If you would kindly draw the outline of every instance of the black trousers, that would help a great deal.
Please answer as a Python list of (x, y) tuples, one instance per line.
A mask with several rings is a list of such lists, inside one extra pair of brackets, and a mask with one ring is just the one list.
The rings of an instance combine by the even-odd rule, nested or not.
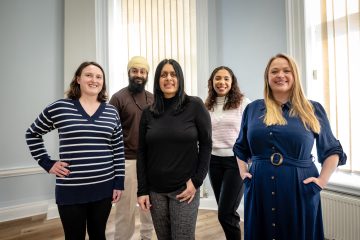
[(64, 231), (66, 240), (81, 240), (85, 239), (86, 233), (86, 227), (90, 240), (106, 240), (105, 233), (106, 225), (111, 209), (111, 198), (107, 198), (102, 200), (83, 204), (65, 205), (58, 205), (58, 208)]
[(228, 157), (222, 157), (211, 155), (209, 174), (210, 181), (213, 189), (218, 206), (218, 219), (224, 231), (227, 240), (237, 240), (241, 239), (240, 221), (240, 217), (237, 211), (244, 191), (242, 178), (241, 179), (237, 162), (236, 157), (232, 156)]

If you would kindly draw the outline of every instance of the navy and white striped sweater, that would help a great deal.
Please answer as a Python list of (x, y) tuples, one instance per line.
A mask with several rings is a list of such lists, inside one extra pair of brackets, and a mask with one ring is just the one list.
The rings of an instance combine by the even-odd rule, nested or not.
[(30, 150), (31, 154), (38, 163), (42, 167), (48, 172), (56, 161), (50, 158), (45, 148), (42, 136), (43, 135), (55, 129), (58, 130), (60, 144), (59, 149), (60, 160), (69, 163), (70, 174), (64, 178), (56, 177), (56, 202), (60, 205), (75, 204), (91, 202), (101, 200), (112, 196), (113, 189), (124, 190), (124, 184), (125, 167), (124, 158), (124, 151), (122, 130), (119, 116), (115, 108), (111, 105), (103, 102), (94, 114), (90, 117), (81, 106), (79, 100), (61, 99), (49, 105), (44, 110), (26, 131), (26, 140)]

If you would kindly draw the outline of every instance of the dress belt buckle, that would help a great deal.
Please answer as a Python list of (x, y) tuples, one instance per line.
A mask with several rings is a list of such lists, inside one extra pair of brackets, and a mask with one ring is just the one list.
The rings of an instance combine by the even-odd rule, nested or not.
[[(278, 152), (274, 153), (273, 153), (270, 158), (271, 162), (271, 164), (273, 164), (275, 166), (280, 166), (283, 162), (283, 157), (281, 153), (276, 153)], [(276, 161), (277, 160), (279, 161)]]

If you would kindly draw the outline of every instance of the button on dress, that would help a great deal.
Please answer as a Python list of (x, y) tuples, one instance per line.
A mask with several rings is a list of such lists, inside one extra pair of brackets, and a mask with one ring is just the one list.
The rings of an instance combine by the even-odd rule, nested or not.
[[(320, 195), (321, 188), (315, 183), (304, 184), (303, 180), (310, 177), (318, 177), (319, 173), (314, 163), (314, 158), (311, 153), (315, 140), (318, 160), (321, 164), (327, 157), (334, 154), (339, 154), (339, 165), (345, 164), (347, 158), (339, 142), (332, 133), (326, 113), (320, 103), (312, 101), (315, 112), (321, 126), (321, 132), (317, 134), (305, 128), (300, 118), (288, 115), (292, 105), (288, 103), (282, 106), (283, 115), (287, 121), (287, 125), (281, 125), (266, 126), (263, 122), (266, 110), (264, 100), (256, 100), (248, 105), (244, 112), (239, 136), (233, 148), (235, 155), (240, 159), (251, 164), (249, 171), (252, 175), (252, 179), (246, 178), (244, 182), (245, 186), (244, 199), (245, 203), (244, 208), (245, 213), (244, 234), (245, 239), (287, 239), (297, 240), (324, 239)], [(273, 155), (275, 164), (281, 164), (276, 167), (270, 160)]]

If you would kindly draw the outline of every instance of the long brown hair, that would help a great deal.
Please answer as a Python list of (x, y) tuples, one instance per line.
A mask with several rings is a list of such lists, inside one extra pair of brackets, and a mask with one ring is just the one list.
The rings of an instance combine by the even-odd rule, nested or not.
[(278, 54), (269, 60), (264, 73), (264, 99), (266, 107), (266, 112), (264, 122), (267, 126), (274, 125), (287, 125), (286, 119), (285, 119), (282, 114), (281, 108), (275, 99), (272, 91), (270, 87), (269, 82), (268, 75), (270, 70), (270, 66), (273, 61), (278, 58), (282, 58), (286, 60), (289, 64), (294, 79), (289, 100), (292, 106), (290, 112), (290, 116), (298, 116), (301, 120), (306, 129), (309, 129), (316, 133), (320, 133), (320, 125), (318, 120), (315, 115), (313, 106), (310, 101), (306, 98), (304, 93), (302, 87), (299, 74), (297, 65), (295, 61), (291, 57), (284, 54)]
[(97, 97), (98, 102), (103, 102), (107, 101), (108, 98), (106, 90), (106, 82), (105, 73), (103, 69), (98, 63), (89, 61), (91, 62), (83, 62), (77, 69), (70, 84), (70, 86), (66, 93), (67, 97), (71, 99), (76, 100), (80, 98), (81, 97), (81, 93), (80, 86), (77, 81), (77, 78), (81, 76), (83, 69), (90, 65), (93, 65), (97, 67), (102, 71), (103, 77), (103, 84), (102, 89), (99, 93)]
[(223, 110), (235, 109), (239, 107), (242, 101), (244, 96), (241, 92), (238, 85), (236, 76), (230, 68), (225, 66), (220, 66), (216, 68), (215, 68), (210, 76), (208, 80), (208, 94), (207, 98), (205, 102), (205, 105), (208, 110), (213, 110), (215, 105), (216, 101), (217, 94), (213, 87), (213, 80), (215, 76), (218, 71), (223, 69), (227, 71), (230, 75), (232, 79), (232, 81), (231, 88), (226, 96), (226, 102), (223, 108)]

